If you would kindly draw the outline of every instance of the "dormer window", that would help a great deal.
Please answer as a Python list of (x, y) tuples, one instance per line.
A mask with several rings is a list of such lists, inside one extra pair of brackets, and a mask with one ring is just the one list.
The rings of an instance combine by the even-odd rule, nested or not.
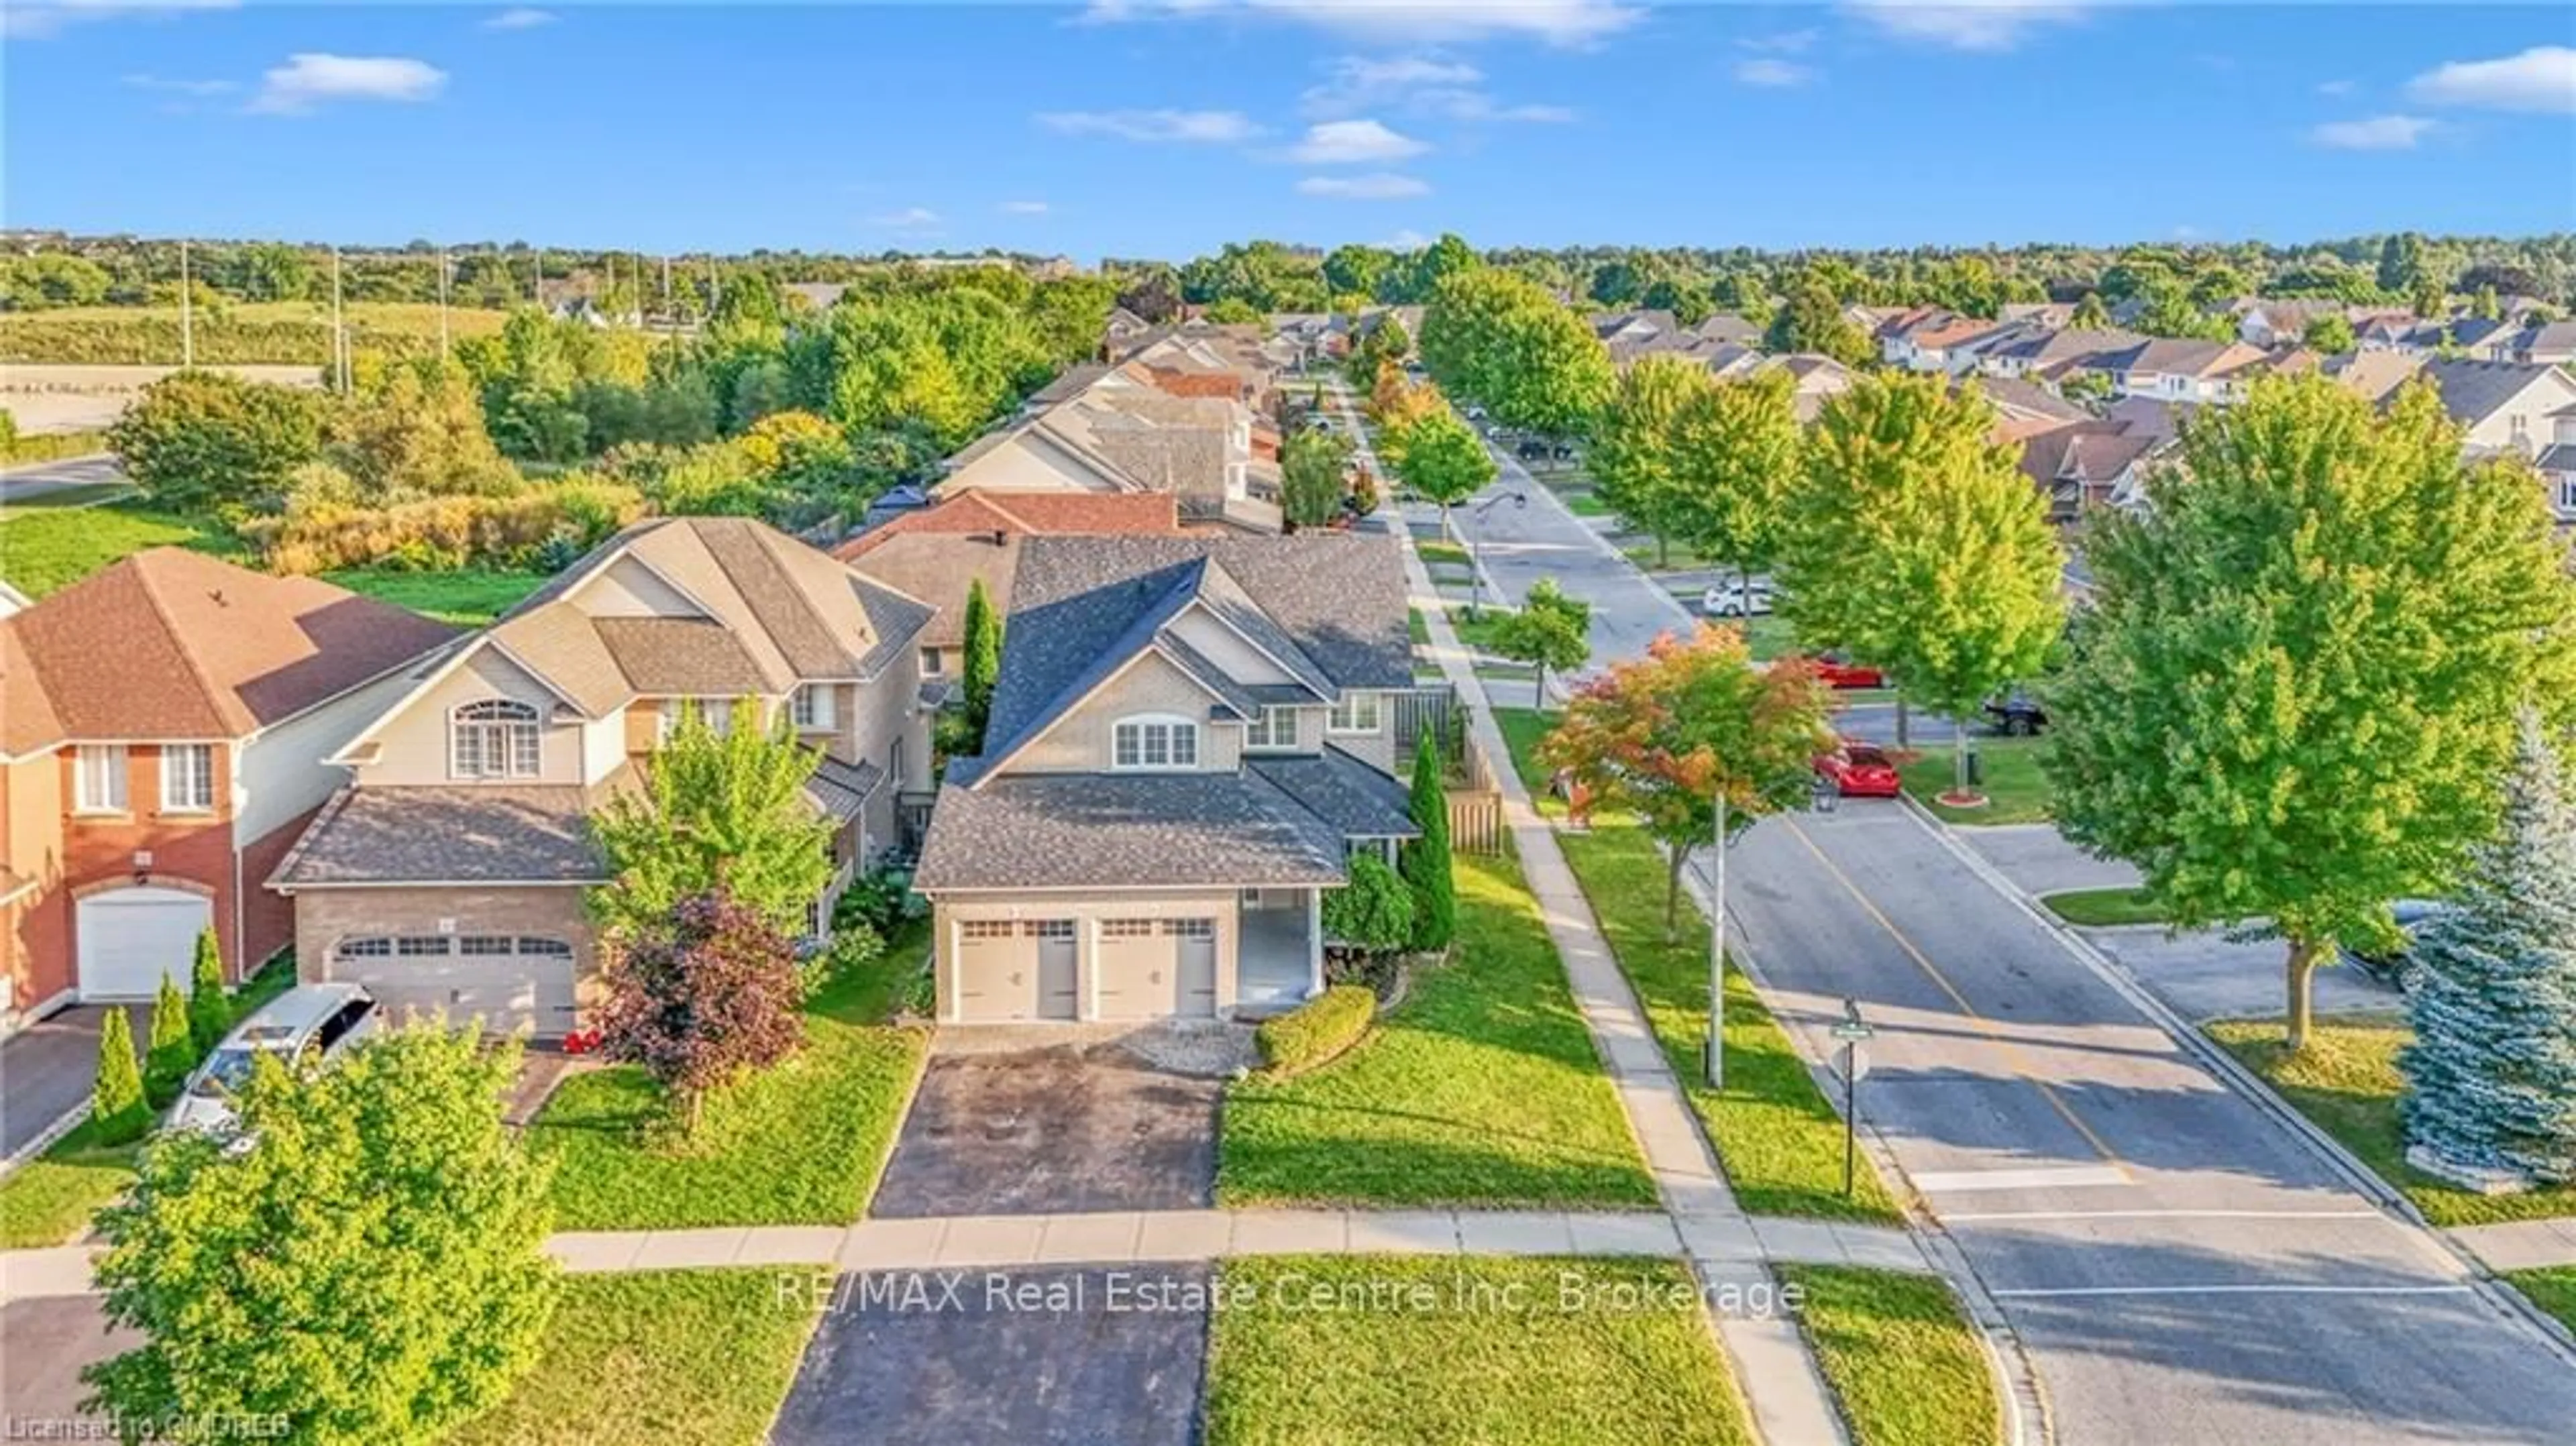
[(539, 714), (534, 706), (514, 700), (488, 699), (457, 706), (451, 713), (451, 776), (462, 779), (535, 778), (540, 771)]
[(1178, 716), (1145, 716), (1118, 720), (1113, 729), (1113, 768), (1120, 770), (1175, 770), (1194, 769), (1199, 765), (1198, 724)]
[(659, 741), (665, 744), (676, 734), (686, 711), (693, 707), (706, 727), (719, 737), (729, 735), (732, 724), (733, 701), (728, 698), (668, 698), (663, 701), (660, 714)]
[(1247, 726), (1245, 746), (1249, 749), (1284, 750), (1297, 748), (1299, 741), (1298, 713), (1294, 707), (1268, 706)]

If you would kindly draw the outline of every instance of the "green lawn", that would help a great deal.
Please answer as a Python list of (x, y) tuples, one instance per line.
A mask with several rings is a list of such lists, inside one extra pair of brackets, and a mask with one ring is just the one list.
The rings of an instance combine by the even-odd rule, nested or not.
[(1715, 560), (1698, 555), (1685, 545), (1674, 543), (1664, 549), (1660, 558), (1655, 543), (1650, 539), (1644, 542), (1624, 547), (1620, 550), (1639, 570), (1650, 573), (1662, 571), (1693, 571), (1709, 569), (1718, 565)]
[(1412, 644), (1417, 647), (1427, 646), (1432, 639), (1425, 619), (1419, 608), (1408, 607), (1407, 615), (1408, 631)]
[[(1225, 1265), (1222, 1279), (1249, 1301), (1215, 1313), (1211, 1331), (1205, 1421), (1208, 1446), (1457, 1446), (1461, 1443), (1509, 1443), (1514, 1446), (1747, 1446), (1759, 1438), (1701, 1313), (1692, 1279), (1678, 1262), (1630, 1260), (1281, 1257), (1236, 1260)], [(1627, 1309), (1608, 1298), (1613, 1290), (1628, 1292)]]
[(1586, 489), (1568, 489), (1559, 491), (1559, 496), (1569, 511), (1581, 517), (1597, 517), (1611, 515), (1612, 509), (1598, 497), (1596, 492)]
[(1518, 1208), (1655, 1205), (1657, 1197), (1531, 896), (1511, 859), (1458, 858), (1459, 933), (1449, 964), (1416, 972), (1408, 998), (1359, 1045), (1327, 1067), (1282, 1082), (1250, 1077), (1230, 1088), (1223, 1113), (1217, 1193), (1226, 1207), (1293, 1202), (1358, 1206), (1483, 1205)]
[(887, 980), (916, 955), (891, 951), (884, 970), (839, 985), (807, 1007), (807, 1043), (797, 1056), (708, 1099), (695, 1138), (676, 1145), (656, 1144), (645, 1133), (661, 1113), (659, 1089), (636, 1067), (620, 1066), (576, 1074), (558, 1088), (527, 1132), (533, 1147), (559, 1160), (554, 1192), (560, 1230), (848, 1223), (860, 1216), (875, 1186), (923, 1063), (928, 1037), (921, 1031), (879, 1025), (896, 986)]
[(0, 576), (34, 598), (42, 598), (132, 553), (156, 546), (175, 545), (224, 556), (240, 552), (239, 541), (213, 523), (115, 504), (91, 508), (14, 510), (0, 524)]
[[(66, 1244), (82, 1234), (97, 1211), (118, 1197), (135, 1178), (142, 1141), (112, 1146), (99, 1145), (90, 1122), (85, 1118), (56, 1142), (0, 1181), (0, 1249), (42, 1248)], [(296, 980), (292, 953), (279, 956), (255, 973), (234, 995), (235, 1019), (282, 994)], [(148, 1010), (136, 1026), (137, 1043), (148, 1036)]]
[(2100, 888), (2059, 892), (2041, 896), (2039, 902), (2066, 921), (2079, 926), (2103, 927), (2164, 922), (2166, 915), (2163, 906), (2145, 891), (2125, 888)]
[(498, 569), (468, 568), (449, 572), (407, 572), (372, 569), (350, 569), (323, 574), (325, 580), (342, 588), (461, 626), (481, 626), (508, 609), (547, 579), (542, 573)]
[(1806, 1293), (1797, 1316), (1851, 1429), (1855, 1446), (1977, 1446), (1999, 1440), (2003, 1420), (1985, 1350), (1947, 1285), (1939, 1277), (1852, 1267), (1782, 1265), (1780, 1275)]
[(1947, 823), (1970, 825), (1996, 825), (2041, 822), (2053, 817), (2051, 789), (2039, 763), (2041, 740), (2022, 738), (1978, 738), (1973, 745), (1983, 764), (1983, 790), (1989, 801), (1984, 807), (1957, 809), (1939, 802), (1937, 795), (1953, 787), (1956, 771), (1953, 749), (1946, 743), (1925, 749), (1914, 759), (1899, 764), (1906, 791)]
[(1472, 564), (1466, 547), (1444, 540), (1428, 539), (1417, 539), (1415, 545), (1417, 553), (1426, 565), (1446, 563), (1464, 567)]
[(1493, 651), (1504, 621), (1514, 610), (1496, 603), (1489, 599), (1471, 613), (1465, 603), (1448, 604), (1449, 619), (1461, 642), (1472, 649), (1489, 653)]
[(2397, 1050), (2412, 1037), (2402, 1020), (2351, 1016), (2317, 1021), (2307, 1049), (2295, 1059), (2284, 1055), (2279, 1021), (2215, 1021), (2203, 1027), (2210, 1037), (2267, 1080), (2290, 1103), (2403, 1193), (2437, 1226), (2461, 1226), (2576, 1215), (2576, 1185), (2513, 1195), (2480, 1195), (2451, 1186), (2406, 1166), (2398, 1102), (2404, 1084), (2396, 1066)]
[(2553, 1268), (2505, 1272), (2503, 1278), (2520, 1290), (2542, 1309), (2572, 1330), (2576, 1330), (2576, 1267)]
[[(1635, 826), (1602, 816), (1588, 830), (1559, 832), (1557, 838), (1696, 1113), (1715, 1142), (1740, 1201), (1748, 1211), (1892, 1223), (1902, 1219), (1892, 1198), (1871, 1168), (1861, 1170), (1852, 1199), (1841, 1195), (1842, 1125), (1785, 1034), (1740, 971), (1729, 971), (1725, 1015), (1726, 1089), (1706, 1089), (1701, 1054), (1706, 1027), (1708, 930), (1704, 917), (1684, 900), (1674, 941), (1666, 942), (1661, 919), (1667, 879), (1664, 857)], [(1562, 810), (1544, 794), (1545, 774), (1531, 753), (1549, 720), (1526, 709), (1494, 709), (1519, 774), (1551, 816)]]
[(617, 1446), (646, 1441), (672, 1446), (756, 1446), (766, 1438), (818, 1318), (812, 1292), (793, 1289), (813, 1273), (772, 1269), (725, 1269), (569, 1276), (557, 1311), (544, 1336), (538, 1362), (499, 1405), (449, 1436), (446, 1446)]

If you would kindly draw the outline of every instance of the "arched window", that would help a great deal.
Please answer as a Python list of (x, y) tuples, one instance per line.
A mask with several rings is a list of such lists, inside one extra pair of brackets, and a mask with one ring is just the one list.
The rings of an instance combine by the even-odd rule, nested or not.
[(467, 779), (533, 778), (540, 772), (539, 715), (536, 707), (516, 700), (488, 699), (457, 706), (451, 713), (451, 776)]
[(1113, 768), (1121, 770), (1169, 770), (1198, 768), (1198, 724), (1186, 718), (1172, 715), (1148, 715), (1117, 720), (1113, 730)]

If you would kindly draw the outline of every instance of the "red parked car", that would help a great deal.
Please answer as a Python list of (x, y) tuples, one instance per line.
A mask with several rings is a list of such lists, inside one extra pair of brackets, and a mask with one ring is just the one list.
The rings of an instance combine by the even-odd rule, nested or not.
[(1835, 650), (1819, 654), (1814, 661), (1816, 671), (1820, 680), (1833, 689), (1870, 689), (1886, 686), (1883, 670), (1854, 662), (1846, 653)]
[(1843, 739), (1835, 752), (1819, 756), (1813, 764), (1817, 773), (1832, 784), (1840, 796), (1894, 798), (1901, 792), (1901, 780), (1897, 768), (1877, 745)]

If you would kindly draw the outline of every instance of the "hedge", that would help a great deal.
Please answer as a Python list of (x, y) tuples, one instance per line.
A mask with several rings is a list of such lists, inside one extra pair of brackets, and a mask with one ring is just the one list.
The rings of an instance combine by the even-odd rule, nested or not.
[(382, 566), (415, 571), (449, 571), (475, 565), (552, 571), (538, 551), (560, 536), (577, 555), (642, 515), (645, 499), (630, 486), (601, 479), (573, 476), (506, 496), (440, 496), (373, 509), (351, 506), (324, 506), (301, 515), (254, 522), (241, 530), (276, 572), (302, 575), (355, 567)]
[(1265, 1020), (1256, 1028), (1256, 1044), (1264, 1067), (1277, 1076), (1293, 1075), (1326, 1063), (1354, 1045), (1367, 1031), (1373, 1020), (1376, 1003), (1374, 991), (1359, 985), (1335, 985), (1292, 1011)]

